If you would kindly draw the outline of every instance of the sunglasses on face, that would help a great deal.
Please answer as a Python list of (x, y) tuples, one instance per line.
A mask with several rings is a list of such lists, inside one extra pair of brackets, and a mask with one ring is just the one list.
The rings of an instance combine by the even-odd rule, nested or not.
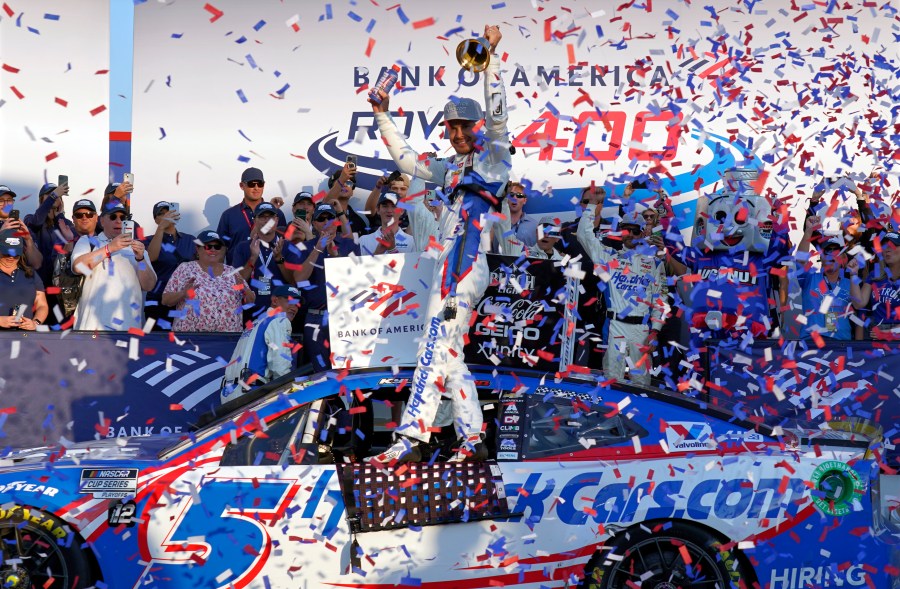
[(513, 192), (509, 193), (509, 196), (517, 198), (523, 198), (525, 197), (524, 193), (520, 193)]
[(126, 219), (127, 218), (126, 214), (122, 213), (116, 213), (108, 215), (108, 218), (112, 221), (121, 221)]
[(586, 205), (591, 204), (591, 203), (590, 199), (582, 199), (581, 202), (582, 205)]
[(249, 181), (248, 183), (247, 181), (247, 186), (251, 188), (264, 187), (265, 183), (264, 181)]
[(74, 213), (73, 217), (76, 219), (85, 219), (85, 218), (89, 219), (94, 218), (94, 217), (96, 213), (92, 212), (76, 212), (78, 213)]
[(322, 215), (315, 219), (315, 221), (320, 222), (329, 222), (335, 220), (335, 217), (330, 215)]
[(213, 250), (217, 251), (222, 249), (224, 247), (222, 243), (214, 242), (212, 243), (208, 243), (203, 245), (204, 249), (208, 251), (213, 251)]

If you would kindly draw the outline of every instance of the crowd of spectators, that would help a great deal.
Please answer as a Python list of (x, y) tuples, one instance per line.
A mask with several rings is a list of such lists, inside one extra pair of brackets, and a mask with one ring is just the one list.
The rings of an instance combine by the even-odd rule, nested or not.
[[(688, 375), (702, 371), (699, 354), (710, 340), (741, 346), (771, 336), (820, 340), (900, 339), (900, 241), (883, 171), (864, 180), (831, 179), (814, 186), (799, 242), (793, 246), (788, 234), (792, 220), (785, 202), (770, 194), (762, 196), (724, 186), (709, 198), (709, 209), (698, 213), (691, 242), (685, 242), (679, 227), (692, 220), (676, 217), (668, 195), (649, 177), (618, 185), (593, 183), (582, 190), (575, 206), (575, 219), (562, 223), (557, 216), (528, 216), (528, 202), (543, 198), (527, 181), (507, 185), (498, 231), (492, 237), (492, 252), (546, 259), (581, 278), (575, 363), (603, 369), (609, 377), (648, 384), (652, 378), (683, 390)], [(439, 234), (442, 195), (397, 172), (378, 180), (361, 211), (353, 209), (350, 199), (356, 187), (356, 167), (350, 162), (331, 174), (322, 193), (299, 192), (284, 215), (281, 198), (266, 201), (264, 173), (249, 167), (240, 178), (241, 201), (223, 212), (217, 230), (193, 235), (180, 231), (178, 205), (162, 200), (151, 209), (156, 228), (146, 231), (132, 223), (129, 203), (133, 187), (127, 182), (109, 184), (98, 207), (91, 199), (77, 199), (67, 215), (68, 185), (46, 184), (39, 189), (37, 211), (19, 220), (14, 191), (0, 185), (0, 329), (121, 331), (140, 330), (265, 333), (285, 329), (285, 321), (271, 321), (280, 312), (292, 323), (294, 359), (324, 370), (331, 366), (325, 258), (426, 251)]]

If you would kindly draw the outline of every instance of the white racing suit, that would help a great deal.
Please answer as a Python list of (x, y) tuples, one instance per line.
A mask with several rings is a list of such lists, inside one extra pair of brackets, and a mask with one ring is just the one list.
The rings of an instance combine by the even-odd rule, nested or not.
[[(482, 416), (476, 389), (463, 355), (464, 339), (469, 330), (471, 314), (489, 283), (489, 272), (484, 252), (489, 250), (491, 228), (496, 221), (499, 199), (509, 179), (510, 160), (505, 91), (500, 74), (499, 59), (495, 56), (483, 75), (486, 107), (484, 127), (476, 130), (483, 140), (481, 148), (468, 155), (456, 154), (445, 160), (430, 158), (422, 160), (402, 136), (388, 113), (375, 113), (380, 133), (400, 170), (416, 179), (442, 184), (446, 201), (440, 220), (440, 251), (436, 253), (435, 274), (426, 309), (423, 339), (419, 346), (417, 367), (411, 385), (411, 395), (397, 433), (421, 441), (428, 442), (442, 396), (450, 398), (454, 424), (460, 437), (466, 438), (482, 432)], [(415, 198), (411, 216), (430, 214), (419, 198)], [(434, 252), (427, 242), (420, 245), (420, 250)]]
[(640, 349), (646, 345), (650, 329), (660, 331), (670, 309), (668, 301), (665, 274), (658, 257), (640, 253), (634, 249), (617, 250), (604, 246), (594, 233), (594, 210), (590, 207), (583, 213), (577, 229), (578, 240), (588, 253), (595, 265), (595, 273), (605, 284), (605, 294), (608, 320), (607, 349), (603, 359), (604, 372), (607, 377), (622, 381), (625, 377), (626, 365), (630, 368), (629, 379), (637, 384), (649, 385), (652, 367), (652, 354)]

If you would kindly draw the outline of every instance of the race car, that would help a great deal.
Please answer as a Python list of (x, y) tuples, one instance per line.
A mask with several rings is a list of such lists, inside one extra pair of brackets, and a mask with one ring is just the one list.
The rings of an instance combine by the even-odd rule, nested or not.
[(361, 460), (390, 443), (389, 408), (408, 396), (411, 370), (366, 369), (283, 379), (237, 401), (240, 405), (187, 436), (99, 440), (66, 448), (42, 448), (7, 457), (0, 471), (0, 520), (3, 588), (225, 588), (532, 587), (642, 588), (647, 589), (757, 587), (772, 589), (864, 586), (881, 589), (896, 586), (896, 524), (879, 492), (880, 477), (871, 450), (877, 439), (851, 431), (779, 431), (745, 421), (719, 408), (663, 391), (610, 383), (597, 373), (566, 375), (472, 367), (484, 411), (490, 459), (482, 463), (449, 463), (438, 431), (429, 461), (382, 467)]

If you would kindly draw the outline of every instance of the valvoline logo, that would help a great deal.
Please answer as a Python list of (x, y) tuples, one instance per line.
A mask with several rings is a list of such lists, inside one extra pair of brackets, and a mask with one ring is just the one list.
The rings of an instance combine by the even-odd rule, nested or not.
[[(727, 138), (707, 132), (702, 135), (688, 131), (680, 113), (670, 110), (634, 112), (630, 110), (586, 110), (569, 116), (550, 110), (541, 113), (523, 127), (510, 120), (510, 129), (520, 129), (510, 139), (517, 152), (513, 157), (512, 177), (528, 179), (536, 189), (545, 186), (552, 189), (540, 197), (529, 199), (525, 212), (534, 215), (572, 212), (577, 205), (582, 189), (592, 181), (612, 183), (614, 193), (620, 193), (635, 163), (661, 171), (658, 175), (662, 188), (675, 199), (674, 211), (682, 228), (693, 226), (696, 197), (721, 180), (725, 172), (736, 167), (763, 167), (751, 149), (742, 149)], [(397, 168), (378, 136), (374, 115), (371, 111), (352, 112), (347, 135), (335, 130), (312, 142), (307, 155), (309, 162), (325, 175), (343, 165), (351, 154), (357, 158), (357, 187), (371, 191), (377, 179)], [(418, 150), (439, 152), (449, 146), (442, 136), (442, 111), (433, 109), (426, 111), (405, 110), (391, 113), (399, 129)], [(561, 183), (568, 183), (570, 187), (555, 187)], [(377, 153), (377, 157), (356, 150)]]
[(703, 450), (715, 445), (710, 425), (702, 422), (668, 422), (668, 426), (666, 430), (666, 441), (670, 451), (679, 450)]

